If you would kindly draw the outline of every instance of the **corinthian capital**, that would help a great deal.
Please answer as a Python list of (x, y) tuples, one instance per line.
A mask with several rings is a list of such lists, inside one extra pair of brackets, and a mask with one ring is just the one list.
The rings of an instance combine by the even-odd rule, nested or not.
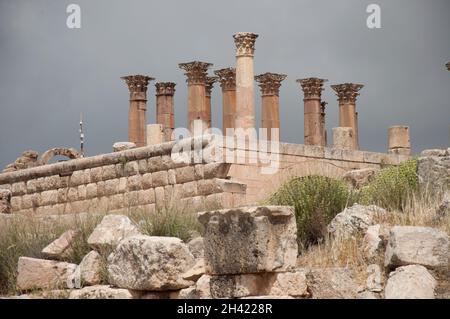
[(222, 90), (226, 91), (229, 90), (235, 90), (236, 88), (236, 75), (235, 68), (226, 68), (214, 71), (214, 74), (218, 76), (219, 80)]
[(179, 67), (185, 71), (185, 75), (187, 76), (187, 81), (188, 85), (205, 85), (206, 83), (207, 72), (208, 68), (212, 66), (214, 64), (203, 62), (198, 61), (194, 61), (192, 62), (185, 63), (181, 63), (180, 62)]
[(324, 89), (323, 87), (324, 83), (328, 81), (329, 80), (312, 77), (311, 78), (299, 79), (297, 81), (300, 85), (304, 93), (304, 98), (307, 99), (319, 99), (321, 98), (321, 94)]
[(260, 75), (255, 76), (255, 79), (258, 83), (261, 89), (261, 92), (263, 96), (268, 95), (279, 95), (279, 89), (281, 85), (281, 82), (288, 76), (283, 74), (269, 73), (265, 73)]
[(335, 85), (331, 85), (332, 89), (335, 91), (338, 97), (339, 102), (344, 104), (347, 103), (355, 103), (356, 101), (357, 96), (359, 95), (358, 91), (364, 87), (364, 85), (358, 84), (349, 83), (345, 83), (343, 84)]
[(450, 60), (446, 65), (447, 68), (450, 72)]
[(253, 56), (255, 48), (254, 47), (256, 39), (258, 35), (254, 33), (244, 32), (240, 32), (232, 36), (233, 37), (235, 42), (236, 48), (236, 56)]
[(132, 75), (128, 76), (120, 77), (125, 81), (129, 89), (130, 93), (146, 93), (149, 81), (151, 81), (155, 79), (153, 78), (148, 76), (142, 75)]
[(206, 81), (205, 90), (206, 96), (210, 96), (211, 94), (211, 92), (215, 82), (217, 82), (218, 78), (219, 77), (213, 76), (208, 76), (206, 77)]
[(156, 91), (156, 95), (174, 95), (176, 83), (170, 82), (157, 82), (159, 83), (155, 83)]

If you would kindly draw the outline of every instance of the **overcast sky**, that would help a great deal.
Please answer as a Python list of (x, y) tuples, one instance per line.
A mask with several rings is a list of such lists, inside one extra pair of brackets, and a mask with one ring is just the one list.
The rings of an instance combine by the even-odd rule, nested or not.
[[(338, 101), (329, 85), (348, 82), (365, 84), (358, 101), (360, 144), (362, 149), (385, 152), (387, 148), (387, 130), (389, 126), (399, 124), (409, 125), (414, 153), (426, 148), (448, 147), (450, 119), (450, 74), (443, 65), (450, 60), (450, 0), (344, 0), (340, 1), (296, 0), (226, 0), (221, 1), (205, 0), (176, 1), (172, 0), (74, 0), (70, 1), (40, 0), (0, 0), (0, 168), (13, 161), (25, 150), (32, 149), (41, 153), (52, 147), (79, 147), (78, 124), (80, 112), (84, 113), (87, 155), (93, 155), (111, 151), (114, 141), (127, 141), (128, 91), (120, 76), (139, 73), (154, 77), (159, 81), (176, 81), (175, 108), (176, 126), (186, 126), (187, 110), (187, 89), (183, 72), (177, 67), (178, 63), (198, 60), (214, 63), (213, 70), (235, 65), (235, 50), (232, 35), (240, 31), (258, 32), (255, 55), (255, 73), (273, 72), (288, 74), (280, 90), (281, 138), (286, 142), (303, 143), (303, 95), (295, 79), (315, 76), (329, 79), (322, 97), (328, 104), (326, 121), (329, 132), (338, 125)], [(382, 29), (368, 29), (366, 8), (371, 2), (381, 5)], [(68, 29), (66, 8), (72, 2), (81, 6), (82, 29)], [(221, 127), (221, 90), (217, 86), (213, 93), (213, 126)], [(155, 87), (149, 86), (148, 122), (155, 122)], [(259, 124), (260, 105), (259, 89), (256, 89), (257, 120)]]

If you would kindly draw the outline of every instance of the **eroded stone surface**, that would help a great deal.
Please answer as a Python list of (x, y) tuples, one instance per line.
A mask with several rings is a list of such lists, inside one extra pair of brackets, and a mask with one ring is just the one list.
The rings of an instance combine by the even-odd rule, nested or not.
[(182, 275), (194, 265), (194, 258), (186, 245), (180, 239), (172, 237), (154, 237), (142, 235), (127, 238), (121, 242), (108, 258), (108, 271), (110, 282), (118, 287), (137, 290), (161, 291), (164, 290), (175, 290), (185, 288), (194, 284), (193, 282), (183, 279)]
[(43, 249), (42, 252), (46, 257), (54, 259), (62, 259), (68, 256), (71, 252), (71, 247), (76, 237), (77, 233), (75, 230), (69, 230), (65, 232), (58, 238)]
[(437, 282), (425, 267), (418, 265), (410, 265), (397, 268), (395, 271), (390, 273), (385, 288), (385, 299), (434, 299), (435, 297), (434, 292)]
[(289, 270), (295, 267), (297, 256), (297, 231), (293, 208), (285, 206), (266, 206), (264, 207), (248, 207), (205, 212), (199, 214), (199, 220), (205, 228), (204, 242), (205, 248), (205, 263), (207, 274), (236, 274), (281, 271)]
[(132, 299), (137, 296), (131, 291), (127, 289), (114, 288), (108, 285), (97, 285), (83, 288), (78, 290), (74, 290), (69, 294), (69, 299)]
[(17, 288), (22, 291), (34, 289), (44, 289), (67, 288), (67, 278), (74, 273), (78, 265), (62, 262), (24, 257), (20, 257), (18, 263)]
[(311, 297), (314, 299), (352, 299), (357, 298), (358, 286), (352, 277), (350, 270), (346, 268), (318, 268), (316, 269), (312, 269), (307, 274), (307, 284), (311, 293)]
[(390, 267), (402, 266), (412, 264), (417, 264), (432, 268), (448, 267), (449, 249), (449, 239), (447, 234), (434, 228), (411, 226), (395, 226), (391, 228), (390, 235), (385, 255), (385, 266)]
[(366, 185), (371, 181), (373, 180), (377, 171), (378, 170), (370, 168), (366, 168), (364, 169), (353, 170), (344, 174), (343, 179), (350, 185), (354, 188), (358, 189)]
[(106, 272), (106, 267), (103, 258), (99, 253), (95, 251), (91, 251), (83, 258), (79, 266), (80, 270), (81, 281), (83, 285), (97, 285), (101, 283), (102, 279), (102, 275), (105, 270)]
[(374, 205), (366, 206), (355, 204), (348, 208), (344, 209), (344, 211), (336, 215), (334, 219), (331, 222), (328, 227), (328, 231), (332, 234), (336, 236), (348, 237), (358, 233), (363, 233), (367, 231), (368, 227), (374, 224), (377, 217), (381, 217), (386, 215), (387, 213), (384, 209)]
[(112, 249), (122, 240), (128, 237), (139, 234), (139, 230), (129, 218), (125, 216), (121, 215), (106, 215), (102, 220), (100, 224), (94, 229), (93, 233), (89, 236), (88, 240), (88, 244), (94, 249), (99, 250), (108, 250)]

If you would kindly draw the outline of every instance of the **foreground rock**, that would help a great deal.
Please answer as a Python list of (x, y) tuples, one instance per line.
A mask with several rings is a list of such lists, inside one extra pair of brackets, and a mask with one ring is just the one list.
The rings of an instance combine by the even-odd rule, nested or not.
[(138, 296), (136, 294), (126, 289), (113, 288), (107, 285), (98, 285), (96, 286), (92, 286), (83, 288), (79, 290), (72, 290), (69, 296), (69, 299), (133, 299)]
[(410, 265), (408, 266), (400, 267), (390, 274), (385, 287), (385, 299), (434, 299), (435, 297), (434, 292), (437, 282), (424, 266), (416, 265)]
[(417, 264), (432, 268), (448, 267), (449, 245), (449, 239), (446, 233), (429, 227), (401, 226), (395, 226), (391, 228), (390, 235), (385, 255), (385, 266), (390, 267), (402, 266), (412, 264)]
[(363, 250), (365, 259), (370, 262), (378, 262), (381, 257), (382, 259), (382, 254), (387, 244), (389, 236), (389, 231), (390, 227), (386, 225), (382, 224), (375, 225), (369, 226), (367, 230), (363, 239)]
[(194, 265), (194, 259), (187, 246), (180, 239), (172, 237), (154, 237), (141, 235), (125, 238), (108, 258), (108, 271), (110, 282), (118, 287), (137, 290), (147, 290), (151, 291), (174, 290), (181, 289), (193, 285), (193, 281), (183, 280), (182, 275)]
[(352, 205), (354, 206), (345, 209), (341, 213), (337, 214), (331, 222), (328, 227), (328, 232), (336, 236), (344, 237), (348, 237), (358, 233), (363, 233), (367, 231), (368, 227), (375, 223), (376, 219), (387, 215), (386, 210), (375, 205), (365, 206), (357, 204)]
[(196, 259), (205, 257), (204, 256), (204, 241), (203, 237), (196, 237), (187, 243), (188, 246), (191, 252), (194, 256)]
[(106, 272), (106, 267), (103, 259), (100, 254), (95, 251), (91, 251), (83, 258), (79, 266), (81, 283), (85, 285), (97, 285), (101, 283), (102, 279), (102, 275), (105, 270)]
[(17, 288), (21, 291), (25, 291), (35, 289), (45, 289), (68, 288), (67, 283), (68, 278), (75, 272), (77, 265), (64, 262), (45, 260), (26, 257), (20, 257), (18, 263)]
[(320, 268), (314, 269), (307, 273), (307, 283), (313, 299), (354, 299), (357, 297), (358, 287), (357, 283), (352, 278), (350, 270), (345, 268)]
[(283, 296), (304, 297), (308, 296), (306, 280), (306, 274), (302, 271), (297, 271), (293, 272), (284, 272), (257, 274), (225, 275), (215, 276), (211, 276), (210, 281), (210, 290), (213, 298), (240, 298), (250, 296), (260, 296), (264, 295), (279, 296)]
[(266, 206), (264, 207), (249, 207), (221, 210), (199, 213), (199, 220), (205, 228), (204, 242), (205, 248), (205, 262), (206, 272), (210, 274), (235, 274), (282, 271), (293, 269), (296, 263), (297, 255), (297, 228), (293, 208), (285, 206)]
[(77, 232), (73, 230), (69, 230), (64, 232), (61, 236), (47, 246), (42, 250), (43, 255), (48, 258), (55, 259), (62, 259), (68, 257), (72, 251), (71, 247), (76, 237)]
[(94, 249), (100, 251), (107, 251), (115, 248), (120, 241), (128, 237), (140, 234), (139, 230), (132, 222), (128, 217), (121, 215), (106, 215), (102, 220), (100, 224), (95, 228), (93, 232), (89, 237), (87, 241), (90, 246)]
[(374, 179), (375, 175), (378, 170), (370, 168), (367, 168), (363, 169), (353, 170), (344, 174), (343, 179), (346, 182), (352, 187), (358, 189), (366, 185)]
[(194, 286), (189, 287), (181, 290), (179, 292), (178, 299), (210, 299), (212, 298), (211, 294), (211, 290), (210, 286), (211, 276), (207, 275), (202, 275), (197, 281)]
[(450, 216), (450, 191), (447, 191), (444, 195), (442, 202), (436, 211), (436, 221), (438, 222), (443, 219), (449, 216)]

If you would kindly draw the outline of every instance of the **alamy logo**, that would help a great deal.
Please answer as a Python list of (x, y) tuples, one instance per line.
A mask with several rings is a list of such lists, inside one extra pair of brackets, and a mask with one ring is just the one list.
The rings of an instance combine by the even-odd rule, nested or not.
[(371, 4), (367, 7), (366, 12), (371, 14), (367, 17), (366, 23), (368, 28), (371, 29), (380, 29), (381, 27), (381, 9), (379, 5), (377, 4)]
[(70, 14), (69, 15), (66, 20), (66, 24), (69, 29), (80, 29), (81, 27), (81, 9), (79, 5), (75, 4), (69, 4), (71, 5), (67, 6), (66, 13)]

